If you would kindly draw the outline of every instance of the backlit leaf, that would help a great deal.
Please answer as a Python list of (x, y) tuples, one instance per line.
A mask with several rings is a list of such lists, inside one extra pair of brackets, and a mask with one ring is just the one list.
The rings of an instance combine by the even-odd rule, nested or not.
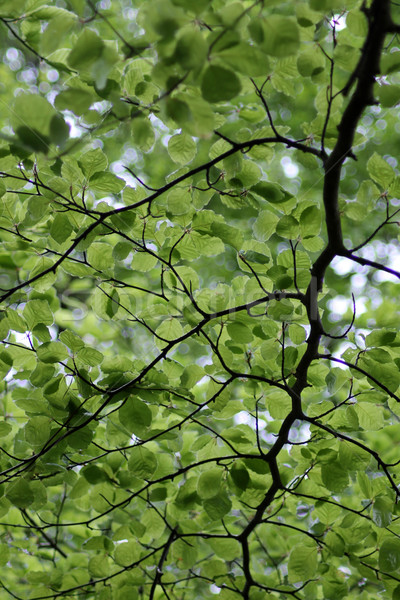
[(131, 451), (128, 464), (130, 469), (135, 476), (141, 478), (146, 479), (151, 477), (157, 467), (157, 457), (150, 451), (144, 447), (138, 446)]
[(288, 566), (289, 581), (293, 583), (310, 580), (315, 575), (317, 568), (317, 550), (315, 546), (296, 545), (292, 550), (290, 554)]
[(394, 171), (392, 167), (378, 154), (374, 153), (368, 161), (367, 166), (368, 171), (372, 179), (386, 189), (390, 184), (394, 177)]
[(38, 357), (42, 362), (47, 363), (53, 363), (64, 360), (68, 357), (68, 352), (65, 346), (60, 342), (47, 342), (38, 347), (37, 352)]
[(196, 145), (192, 137), (187, 134), (183, 133), (171, 137), (168, 143), (168, 151), (173, 161), (179, 164), (185, 164), (192, 161), (196, 153)]
[(382, 571), (387, 572), (391, 572), (395, 571), (399, 568), (400, 564), (400, 543), (398, 539), (392, 538), (393, 539), (388, 538), (383, 541), (380, 547), (379, 552), (379, 567)]
[(212, 66), (208, 66), (203, 76), (201, 88), (203, 98), (209, 102), (215, 103), (217, 102), (229, 100), (239, 94), (241, 89), (241, 84), (239, 79), (235, 73), (232, 70), (217, 66)]

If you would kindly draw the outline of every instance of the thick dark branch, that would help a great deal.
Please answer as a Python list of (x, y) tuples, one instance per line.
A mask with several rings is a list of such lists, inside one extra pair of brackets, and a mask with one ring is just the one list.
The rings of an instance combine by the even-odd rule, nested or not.
[(343, 243), (338, 201), (339, 185), (342, 166), (347, 157), (352, 156), (352, 147), (357, 125), (366, 107), (376, 103), (373, 94), (373, 88), (376, 76), (379, 72), (380, 57), (388, 29), (391, 23), (389, 0), (374, 0), (367, 14), (369, 22), (369, 28), (367, 38), (363, 48), (360, 60), (353, 75), (357, 80), (357, 85), (338, 125), (339, 134), (335, 147), (325, 163), (324, 196), (324, 202), (329, 245), (332, 251), (339, 253), (343, 248)]
[[(366, 107), (373, 103), (373, 88), (375, 77), (379, 71), (380, 58), (386, 34), (391, 21), (389, 9), (390, 4), (389, 0), (374, 0), (368, 14), (369, 28), (366, 42), (362, 51), (363, 56), (353, 75), (357, 80), (357, 86), (344, 112), (338, 128), (339, 132), (338, 139), (332, 152), (324, 164), (325, 172), (323, 194), (328, 241), (327, 245), (311, 268), (312, 277), (305, 296), (308, 317), (311, 327), (310, 335), (307, 341), (307, 349), (297, 368), (296, 375), (296, 382), (293, 387), (294, 397), (299, 396), (307, 383), (307, 372), (312, 360), (316, 357), (321, 336), (323, 332), (318, 309), (318, 294), (321, 289), (326, 269), (337, 255), (346, 256), (347, 251), (344, 247), (338, 200), (339, 192), (340, 178), (344, 161), (350, 156), (357, 125)], [(365, 259), (358, 259), (350, 255), (352, 259), (358, 262)]]

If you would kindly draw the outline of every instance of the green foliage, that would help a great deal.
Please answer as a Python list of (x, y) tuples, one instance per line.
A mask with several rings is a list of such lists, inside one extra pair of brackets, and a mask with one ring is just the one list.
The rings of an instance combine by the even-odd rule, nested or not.
[(400, 347), (397, 280), (399, 207), (398, 133), (400, 8), (387, 0), (269, 2), (240, 0), (67, 0), (46, 4), (44, 0), (4, 0), (0, 4), (1, 133), (0, 138), (0, 405), (0, 532), (1, 598), (117, 600), (208, 599), (281, 600), (400, 599), (399, 458)]

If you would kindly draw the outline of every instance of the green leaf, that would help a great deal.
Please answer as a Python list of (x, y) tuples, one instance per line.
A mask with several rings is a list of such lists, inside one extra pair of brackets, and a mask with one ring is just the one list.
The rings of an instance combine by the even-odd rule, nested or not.
[(179, 64), (185, 69), (191, 69), (201, 67), (206, 60), (208, 49), (208, 45), (201, 32), (197, 30), (190, 31), (185, 31), (178, 39), (175, 50), (175, 57)]
[(382, 57), (381, 66), (381, 70), (382, 74), (389, 74), (393, 72), (397, 71), (400, 65), (400, 53), (397, 49), (393, 49), (395, 50), (389, 53), (385, 53)]
[(103, 284), (102, 287), (96, 287), (91, 298), (91, 304), (94, 311), (100, 318), (108, 320), (115, 316), (119, 309), (119, 295), (116, 289)]
[(95, 556), (90, 559), (88, 565), (88, 570), (90, 574), (94, 577), (102, 578), (107, 576), (110, 572), (110, 566), (109, 561), (107, 556), (103, 555), (98, 555), (100, 556)]
[(131, 268), (138, 271), (142, 272), (146, 272), (152, 269), (156, 266), (158, 261), (157, 257), (149, 253), (141, 252), (136, 252), (133, 257), (131, 264)]
[(210, 546), (217, 556), (227, 561), (234, 560), (240, 551), (239, 542), (236, 540), (231, 538), (227, 539), (219, 538), (212, 539), (212, 538), (206, 541), (209, 546)]
[(14, 310), (8, 309), (6, 313), (8, 325), (12, 330), (23, 333), (28, 329), (28, 327), (24, 319)]
[(79, 349), (76, 356), (80, 361), (89, 366), (93, 367), (99, 365), (103, 360), (103, 354), (96, 349), (87, 347), (82, 347), (84, 348)]
[(349, 471), (362, 470), (366, 468), (370, 462), (371, 456), (365, 451), (356, 445), (352, 443), (345, 440), (341, 440), (339, 447), (339, 461), (343, 466), (343, 468), (349, 470)]
[(182, 336), (183, 332), (182, 326), (176, 318), (169, 318), (164, 320), (162, 324), (156, 329), (156, 335), (165, 340), (174, 340)]
[(102, 40), (92, 29), (84, 28), (68, 56), (67, 63), (72, 68), (85, 73), (89, 66), (93, 65), (100, 57), (103, 51), (104, 45)]
[(334, 492), (341, 492), (347, 487), (349, 483), (349, 479), (347, 471), (343, 469), (342, 464), (338, 461), (333, 462), (329, 462), (322, 465), (321, 470), (322, 480), (325, 486), (330, 490)]
[(84, 343), (82, 339), (78, 335), (72, 331), (67, 329), (62, 331), (59, 336), (59, 340), (69, 348), (75, 353), (84, 347)]
[[(391, 360), (389, 353), (382, 349), (372, 349), (362, 357), (360, 365), (362, 367), (374, 378), (379, 381), (383, 379), (387, 388), (395, 393), (400, 383), (400, 377), (398, 368), (395, 363)], [(382, 424), (382, 420), (378, 417), (377, 424)], [(376, 407), (376, 415), (378, 415), (379, 409)]]
[(8, 435), (12, 430), (12, 425), (11, 427), (10, 423), (4, 421), (0, 421), (0, 437), (4, 437)]
[(252, 192), (254, 192), (273, 204), (277, 204), (288, 201), (288, 196), (282, 188), (277, 184), (263, 181), (250, 188)]
[(218, 496), (220, 492), (220, 488), (222, 480), (222, 470), (217, 468), (213, 468), (200, 474), (197, 485), (197, 492), (200, 498), (206, 500)]
[(40, 416), (31, 417), (25, 427), (25, 438), (29, 445), (33, 447), (34, 451), (38, 451), (44, 446), (47, 441), (49, 437), (49, 431), (50, 421), (48, 417)]
[(62, 144), (68, 137), (68, 128), (62, 118), (48, 101), (44, 98), (36, 94), (23, 93), (18, 95), (13, 105), (10, 119), (11, 125), (21, 142), (31, 150), (48, 153), (50, 143)]
[(221, 223), (217, 222), (213, 222), (210, 227), (210, 231), (212, 235), (219, 238), (226, 244), (230, 245), (237, 250), (241, 249), (243, 242), (243, 237), (241, 232), (238, 228), (234, 227)]
[(400, 85), (383, 85), (377, 89), (377, 97), (379, 102), (382, 106), (387, 108), (392, 107), (396, 105), (400, 102)]
[(0, 545), (0, 566), (6, 566), (9, 560), (10, 556), (10, 549), (8, 545), (4, 543)]
[(180, 126), (182, 126), (190, 119), (191, 115), (190, 109), (187, 103), (180, 100), (176, 98), (168, 98), (166, 102), (166, 115), (174, 121)]
[(186, 214), (190, 211), (191, 207), (191, 197), (190, 190), (186, 188), (176, 188), (168, 194), (167, 202), (167, 206), (168, 212), (174, 215), (181, 215)]
[(102, 535), (92, 537), (86, 540), (83, 545), (86, 549), (95, 550), (100, 550), (108, 549), (113, 550), (114, 546), (112, 542), (106, 537)]
[(177, 163), (183, 165), (188, 163), (192, 161), (196, 154), (196, 144), (192, 138), (192, 137), (185, 133), (181, 133), (171, 137), (168, 142), (168, 152), (172, 160)]
[[(46, 55), (56, 49), (61, 42), (75, 25), (77, 20), (77, 15), (60, 7), (50, 7), (46, 15), (46, 11), (45, 9), (34, 11), (34, 16), (40, 19), (40, 17), (49, 19), (48, 25), (40, 38), (40, 47), (42, 52)], [(52, 12), (49, 12), (51, 8), (56, 9)]]
[(137, 477), (144, 479), (150, 478), (156, 469), (157, 467), (157, 459), (156, 455), (143, 446), (139, 446), (132, 449), (129, 459), (128, 464), (130, 471)]
[(186, 104), (189, 109), (189, 114), (185, 120), (179, 124), (181, 125), (182, 129), (191, 135), (202, 138), (207, 138), (213, 131), (215, 124), (215, 119), (213, 111), (208, 102), (199, 96), (190, 95), (187, 93), (180, 93), (178, 99)]
[(217, 495), (209, 499), (204, 500), (203, 505), (205, 510), (207, 514), (211, 520), (217, 520), (221, 519), (231, 510), (232, 504), (229, 498), (226, 493), (222, 492)]
[(229, 100), (240, 94), (241, 89), (241, 82), (235, 73), (229, 69), (217, 66), (211, 65), (206, 70), (203, 76), (201, 88), (203, 98), (209, 102), (214, 103)]
[(345, 545), (344, 541), (341, 536), (333, 531), (329, 531), (326, 536), (324, 540), (333, 556), (342, 557), (345, 551)]
[(319, 234), (321, 227), (322, 215), (320, 209), (315, 205), (313, 205), (308, 207), (301, 213), (300, 218), (300, 230), (302, 237), (311, 237)]
[(367, 474), (363, 472), (358, 472), (357, 476), (357, 480), (363, 495), (368, 498), (370, 498), (372, 494), (372, 486)]
[(301, 76), (306, 77), (311, 77), (319, 74), (324, 71), (325, 67), (325, 58), (321, 50), (317, 46), (308, 48), (298, 56), (297, 61), (297, 67), (299, 72)]
[(227, 327), (227, 331), (230, 337), (235, 341), (241, 343), (248, 343), (253, 340), (253, 336), (249, 328), (245, 325), (241, 323), (237, 322), (232, 322), (234, 323), (229, 323)]
[(131, 61), (127, 69), (124, 80), (124, 86), (129, 96), (134, 96), (136, 87), (139, 83), (143, 82), (148, 75), (151, 71), (151, 64), (145, 59), (139, 58)]
[(313, 578), (316, 572), (318, 563), (317, 558), (317, 549), (315, 546), (297, 545), (291, 550), (288, 565), (288, 576), (291, 583), (303, 582)]
[(153, 128), (149, 120), (147, 119), (138, 117), (132, 121), (132, 134), (133, 140), (135, 144), (138, 148), (144, 152), (148, 152), (152, 147), (155, 140), (155, 136)]
[(125, 186), (125, 181), (113, 174), (108, 172), (95, 172), (93, 176), (90, 177), (90, 188), (94, 191), (106, 194), (118, 194)]
[(60, 213), (55, 216), (50, 229), (50, 234), (53, 239), (57, 242), (61, 244), (67, 240), (71, 234), (73, 230), (72, 224), (66, 214)]
[(392, 596), (392, 600), (399, 600), (400, 596), (400, 585), (398, 585), (393, 591)]
[(297, 220), (291, 215), (286, 215), (281, 218), (277, 224), (276, 229), (276, 233), (282, 237), (290, 239), (296, 239), (298, 235), (299, 231), (299, 224)]
[(95, 269), (99, 271), (105, 270), (114, 266), (113, 251), (112, 246), (106, 243), (98, 242), (94, 242), (89, 248), (87, 254), (87, 258), (90, 265)]
[(54, 320), (53, 314), (47, 301), (38, 299), (33, 299), (28, 302), (25, 306), (23, 312), (24, 318), (30, 330), (31, 330), (39, 323), (46, 325), (52, 325)]
[(387, 497), (383, 496), (379, 496), (374, 500), (373, 507), (373, 512), (372, 517), (375, 524), (379, 527), (384, 528), (390, 525), (392, 520), (393, 504)]
[(296, 21), (289, 17), (284, 17), (276, 15), (272, 15), (262, 22), (262, 35), (263, 37), (261, 45), (262, 49), (268, 54), (280, 58), (295, 54), (298, 49), (300, 40), (299, 37), (299, 32)]
[(150, 426), (152, 421), (152, 414), (150, 409), (147, 404), (137, 398), (129, 397), (118, 412), (120, 422), (130, 431), (134, 433), (141, 431), (142, 429)]
[(298, 23), (302, 27), (309, 27), (315, 25), (320, 19), (320, 14), (311, 10), (308, 4), (296, 4), (296, 14)]
[(45, 292), (50, 288), (51, 288), (56, 278), (56, 273), (52, 269), (55, 261), (49, 258), (44, 257), (40, 257), (36, 262), (30, 274), (31, 278), (39, 276), (37, 280), (33, 282), (32, 286), (36, 291), (40, 293)]
[(288, 300), (283, 299), (279, 301), (270, 301), (267, 308), (267, 313), (269, 317), (275, 320), (285, 322), (289, 322), (293, 320), (294, 307), (292, 303)]
[(353, 47), (353, 45), (343, 43), (338, 46), (336, 46), (334, 54), (334, 60), (336, 65), (345, 71), (350, 72), (356, 67), (359, 54), (357, 49)]
[(290, 339), (295, 345), (300, 344), (305, 341), (306, 337), (307, 337), (306, 332), (306, 330), (302, 326), (295, 324), (291, 324), (288, 329)]
[[(95, 173), (100, 172), (102, 173), (108, 166), (108, 161), (106, 156), (100, 148), (96, 148), (87, 152), (80, 158), (78, 163), (86, 177), (91, 178)], [(97, 180), (97, 185), (99, 185), (99, 180)], [(95, 185), (96, 187), (96, 180)]]
[(253, 225), (253, 231), (257, 239), (261, 241), (266, 241), (275, 233), (277, 224), (279, 221), (279, 217), (270, 211), (266, 210), (260, 212), (259, 215)]
[(368, 161), (367, 166), (368, 172), (372, 179), (382, 186), (383, 188), (387, 189), (394, 178), (395, 174), (393, 169), (380, 155), (375, 152)]
[(38, 362), (37, 366), (32, 372), (29, 379), (32, 385), (36, 387), (41, 387), (51, 379), (54, 373), (54, 366)]
[(359, 422), (360, 426), (367, 431), (371, 430), (373, 431), (381, 429), (383, 425), (383, 419), (382, 408), (371, 403), (367, 402), (358, 402), (354, 408), (356, 412)]
[(68, 356), (68, 352), (65, 346), (60, 342), (47, 342), (38, 347), (37, 351), (37, 355), (40, 360), (45, 363), (53, 363), (65, 360)]
[(13, 505), (20, 509), (25, 509), (31, 505), (34, 501), (34, 495), (32, 490), (28, 481), (20, 477), (18, 480), (10, 482), (7, 486), (5, 496)]
[(227, 64), (233, 69), (238, 71), (246, 76), (255, 77), (266, 75), (270, 67), (268, 57), (256, 47), (245, 43), (240, 43), (223, 50), (215, 54), (215, 56), (218, 60)]
[(367, 348), (374, 347), (380, 347), (390, 345), (393, 343), (396, 338), (396, 332), (393, 330), (381, 329), (372, 330), (366, 337), (365, 341)]
[(236, 462), (230, 470), (230, 474), (236, 486), (241, 490), (246, 490), (248, 486), (250, 481), (250, 477), (248, 472), (246, 468), (242, 465)]
[(76, 160), (71, 157), (65, 156), (62, 162), (61, 169), (61, 175), (66, 182), (73, 185), (79, 184), (84, 182), (84, 177), (82, 172)]
[(355, 9), (350, 10), (346, 16), (346, 26), (352, 34), (358, 37), (365, 37), (367, 33), (368, 29), (368, 24), (366, 16), (362, 11)]
[(390, 573), (397, 570), (400, 566), (400, 541), (395, 538), (386, 538), (382, 543), (379, 549), (379, 568), (384, 572), (388, 572)]
[(79, 116), (87, 112), (89, 108), (94, 101), (92, 94), (85, 90), (71, 87), (60, 92), (55, 99), (55, 107), (59, 110), (70, 110)]
[(96, 484), (110, 480), (105, 471), (101, 468), (95, 465), (88, 465), (82, 469), (81, 473), (90, 484)]
[(244, 462), (247, 468), (256, 473), (261, 474), (269, 473), (270, 470), (267, 462), (264, 460), (260, 458), (247, 458), (249, 459), (244, 459)]
[(241, 255), (242, 256), (243, 256), (247, 262), (251, 262), (263, 265), (264, 264), (268, 264), (270, 261), (270, 257), (259, 252), (253, 251), (246, 251), (246, 253), (241, 252), (240, 254), (239, 252), (239, 260)]
[(118, 544), (115, 549), (114, 554), (114, 559), (117, 564), (123, 567), (127, 567), (137, 561), (139, 557), (139, 548), (137, 542), (124, 542)]
[(174, 503), (180, 510), (185, 510), (190, 507), (194, 506), (195, 502), (200, 501), (196, 492), (196, 484), (197, 482), (195, 478), (191, 478), (186, 481), (179, 489), (176, 497)]
[(191, 569), (195, 564), (198, 557), (198, 551), (195, 538), (186, 538), (184, 539), (179, 539), (174, 542), (172, 549), (172, 555), (177, 564), (178, 564), (184, 569)]

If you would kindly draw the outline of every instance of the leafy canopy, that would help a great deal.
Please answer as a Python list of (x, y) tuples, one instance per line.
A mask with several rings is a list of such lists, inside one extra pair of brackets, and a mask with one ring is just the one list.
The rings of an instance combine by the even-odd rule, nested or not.
[(187, 598), (332, 600), (400, 598), (399, 422), (400, 346), (396, 297), (400, 179), (398, 170), (399, 6), (386, 0), (350, 1), (110, 0), (3, 0), (0, 4), (1, 63), (0, 200), (1, 467), (0, 532), (1, 596), (22, 599), (154, 600)]

